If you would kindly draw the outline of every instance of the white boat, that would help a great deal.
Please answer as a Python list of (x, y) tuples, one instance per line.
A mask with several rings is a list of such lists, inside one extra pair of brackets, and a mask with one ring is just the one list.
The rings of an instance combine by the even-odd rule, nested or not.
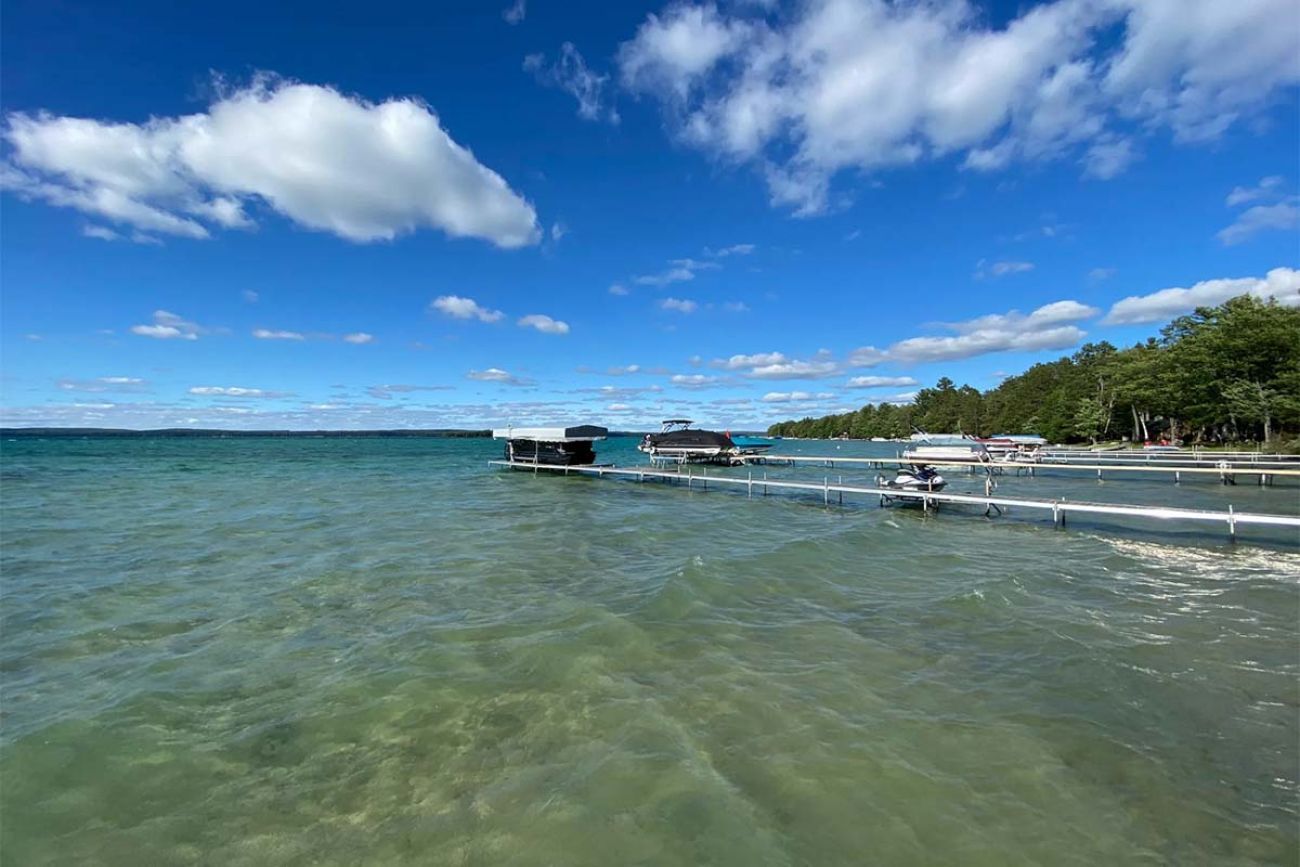
[(963, 434), (932, 434), (922, 431), (917, 431), (910, 436), (910, 441), (914, 443), (924, 443), (928, 445), (959, 445), (971, 442), (971, 438)]
[(918, 446), (905, 450), (902, 455), (904, 460), (917, 464), (962, 462), (967, 463), (988, 463), (991, 459), (989, 452), (982, 444), (968, 440), (962, 445)]

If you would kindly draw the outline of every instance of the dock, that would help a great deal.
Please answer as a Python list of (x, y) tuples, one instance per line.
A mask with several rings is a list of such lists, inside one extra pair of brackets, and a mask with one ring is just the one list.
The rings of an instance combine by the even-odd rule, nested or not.
[(627, 479), (639, 482), (662, 481), (685, 485), (687, 489), (707, 490), (710, 486), (743, 491), (752, 499), (756, 491), (763, 497), (774, 491), (821, 494), (824, 504), (830, 505), (832, 496), (842, 505), (846, 496), (878, 500), (881, 506), (894, 499), (920, 504), (928, 512), (945, 503), (980, 508), (986, 516), (1002, 515), (1013, 509), (1051, 515), (1054, 526), (1063, 527), (1069, 515), (1095, 515), (1223, 526), (1230, 541), (1236, 541), (1239, 527), (1282, 527), (1300, 530), (1300, 516), (1239, 512), (1230, 505), (1226, 511), (1045, 499), (993, 496), (991, 484), (986, 485), (986, 494), (915, 491), (830, 482), (829, 476), (820, 483), (755, 478), (752, 471), (745, 477), (674, 472), (652, 469), (618, 467), (610, 465), (558, 466), (515, 461), (492, 460), (489, 465), (513, 470)]
[(1256, 476), (1261, 487), (1271, 485), (1278, 478), (1300, 478), (1300, 466), (1292, 464), (1279, 468), (1222, 461), (1214, 466), (1178, 466), (1148, 465), (1142, 462), (1130, 464), (1106, 463), (1066, 463), (1035, 461), (921, 460), (911, 458), (787, 455), (768, 453), (744, 460), (746, 464), (807, 465), (831, 468), (837, 465), (862, 466), (880, 469), (921, 463), (935, 467), (962, 467), (996, 473), (1004, 472), (1009, 469), (1032, 476), (1043, 469), (1095, 473), (1098, 479), (1103, 479), (1105, 473), (1145, 473), (1172, 476), (1175, 483), (1181, 482), (1184, 474), (1191, 476), (1216, 476), (1222, 484), (1236, 484), (1236, 475)]

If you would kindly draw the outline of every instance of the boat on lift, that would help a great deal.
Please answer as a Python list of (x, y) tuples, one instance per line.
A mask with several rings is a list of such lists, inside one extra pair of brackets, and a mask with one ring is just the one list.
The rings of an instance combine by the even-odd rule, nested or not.
[(904, 460), (914, 464), (943, 463), (987, 463), (992, 459), (989, 450), (981, 443), (967, 439), (962, 445), (945, 445), (915, 446), (901, 453)]
[(608, 433), (607, 428), (591, 425), (580, 425), (565, 427), (511, 427), (493, 430), (493, 438), (506, 440), (504, 455), (506, 460), (512, 463), (559, 466), (589, 466), (595, 463), (596, 455), (594, 449), (595, 441), (605, 439)]
[(688, 419), (667, 419), (662, 422), (662, 430), (657, 434), (646, 434), (637, 448), (655, 461), (672, 461), (682, 463), (718, 463), (732, 465), (743, 463), (744, 455), (758, 453), (769, 445), (741, 447), (731, 438), (731, 434), (690, 427), (695, 423)]

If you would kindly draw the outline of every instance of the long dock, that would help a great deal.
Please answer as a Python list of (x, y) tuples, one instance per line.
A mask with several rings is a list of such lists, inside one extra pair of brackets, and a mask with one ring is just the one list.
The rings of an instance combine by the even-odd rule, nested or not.
[(1268, 526), (1300, 529), (1300, 516), (1239, 512), (1230, 506), (1226, 511), (1074, 501), (941, 492), (911, 491), (830, 482), (828, 477), (821, 483), (771, 480), (766, 477), (755, 479), (752, 471), (745, 477), (673, 472), (652, 469), (622, 468), (611, 465), (559, 466), (493, 459), (488, 465), (523, 471), (631, 479), (640, 482), (650, 480), (667, 481), (705, 490), (710, 486), (744, 490), (752, 498), (756, 490), (764, 497), (772, 490), (822, 494), (825, 505), (830, 505), (832, 494), (841, 505), (845, 495), (878, 498), (882, 506), (888, 500), (906, 500), (919, 504), (928, 511), (943, 503), (981, 507), (986, 515), (1001, 514), (1012, 508), (1051, 514), (1054, 526), (1064, 526), (1067, 515), (1094, 515), (1219, 524), (1227, 528), (1229, 540), (1236, 541), (1239, 526)]
[(1224, 484), (1235, 484), (1235, 476), (1239, 474), (1257, 476), (1261, 485), (1270, 485), (1275, 477), (1300, 478), (1300, 467), (1293, 465), (1281, 468), (1223, 463), (1212, 467), (1147, 465), (1143, 463), (1123, 464), (1094, 463), (1090, 464), (1034, 461), (984, 461), (938, 460), (911, 458), (789, 455), (766, 453), (746, 458), (744, 462), (755, 464), (785, 464), (796, 466), (800, 464), (833, 467), (837, 464), (865, 466), (876, 468), (923, 463), (928, 466), (997, 470), (1013, 469), (1033, 475), (1037, 470), (1048, 469), (1055, 471), (1082, 471), (1096, 474), (1099, 479), (1107, 472), (1130, 472), (1172, 475), (1175, 482), (1180, 482), (1183, 474), (1217, 476)]

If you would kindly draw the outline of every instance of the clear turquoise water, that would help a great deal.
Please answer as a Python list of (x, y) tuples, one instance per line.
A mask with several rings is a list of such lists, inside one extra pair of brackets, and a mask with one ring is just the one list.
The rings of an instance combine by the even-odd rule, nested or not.
[[(1300, 558), (1291, 539), (1231, 547), (1218, 534), (1070, 525), (865, 507), (827, 509), (814, 502), (488, 470), (498, 447), (483, 440), (10, 441), (3, 444), (0, 801), (0, 864), (37, 864), (1295, 864), (1300, 816)], [(1297, 512), (1297, 489), (1045, 478), (1004, 481), (1005, 492)], [(798, 443), (783, 448), (866, 454), (873, 446)], [(601, 456), (632, 462), (631, 441), (606, 443)]]

